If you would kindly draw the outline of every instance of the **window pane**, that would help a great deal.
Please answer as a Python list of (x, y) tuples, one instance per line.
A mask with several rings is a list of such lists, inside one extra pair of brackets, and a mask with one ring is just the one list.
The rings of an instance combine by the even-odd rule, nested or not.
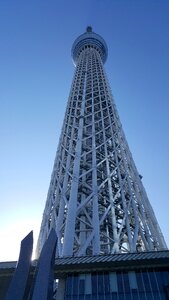
[(144, 291), (144, 288), (141, 274), (142, 273), (138, 272), (136, 274), (138, 289), (141, 293), (142, 292)]
[(103, 294), (104, 291), (103, 286), (103, 273), (98, 273), (98, 294)]
[(168, 300), (169, 298), (169, 285), (165, 285), (164, 288), (164, 292)]
[(112, 292), (112, 300), (118, 300), (118, 297), (116, 292)]
[(123, 283), (122, 276), (121, 272), (117, 272), (117, 279), (118, 289), (119, 293), (120, 293), (124, 292), (123, 287)]
[(147, 300), (147, 299), (144, 292), (140, 292), (142, 293), (139, 293), (140, 300)]
[(92, 294), (91, 279), (91, 275), (89, 272), (87, 275), (86, 273), (85, 280), (85, 294)]
[(66, 280), (66, 293), (67, 295), (71, 295), (72, 293), (72, 276), (68, 276)]
[(130, 292), (130, 288), (129, 283), (128, 273), (123, 273), (123, 281), (124, 285), (125, 293), (129, 293)]
[(108, 293), (109, 295), (110, 291), (110, 285), (109, 274), (108, 273), (104, 273), (104, 290), (106, 295)]
[(80, 294), (84, 295), (85, 291), (85, 280), (81, 279), (79, 281), (79, 295), (82, 295)]
[(110, 290), (113, 292), (117, 292), (118, 291), (117, 282), (117, 276), (115, 272), (111, 272), (109, 276), (110, 280)]
[(119, 292), (119, 300), (126, 300), (125, 296), (123, 295), (125, 294), (120, 294)]
[(142, 275), (145, 288), (145, 291), (151, 291), (150, 286), (150, 284), (147, 272), (142, 272)]
[(154, 293), (154, 291), (158, 291), (157, 281), (156, 280), (154, 272), (149, 271), (148, 273), (150, 281), (151, 287), (153, 291)]
[(155, 272), (155, 277), (156, 277), (159, 290), (163, 292), (163, 278), (162, 280), (161, 272), (157, 272), (159, 271)]
[(163, 281), (163, 282), (166, 287), (169, 283), (169, 273), (166, 271), (162, 272), (160, 273), (162, 273)]
[(92, 297), (93, 296), (89, 295), (85, 295), (85, 300), (92, 300), (91, 296)]
[(132, 299), (135, 300), (139, 300), (138, 292), (137, 291), (133, 289), (132, 292)]
[(146, 295), (148, 300), (153, 300), (154, 299), (151, 292), (147, 292)]
[[(105, 300), (112, 300), (111, 294), (110, 296), (110, 294), (105, 294)], [(114, 297), (113, 299), (114, 300)]]
[(98, 274), (94, 273), (92, 275), (92, 295), (97, 294), (97, 275)]
[(154, 299), (152, 300), (159, 300), (160, 298), (160, 300), (164, 299), (160, 296), (159, 292), (153, 292), (153, 295)]
[(100, 300), (104, 300), (105, 299), (103, 294), (101, 295), (99, 295), (97, 299)]
[(78, 276), (76, 275), (74, 275), (73, 282), (73, 295), (78, 295)]
[(130, 271), (128, 272), (130, 287), (130, 289), (135, 290), (138, 288), (137, 285), (136, 275), (134, 271)]

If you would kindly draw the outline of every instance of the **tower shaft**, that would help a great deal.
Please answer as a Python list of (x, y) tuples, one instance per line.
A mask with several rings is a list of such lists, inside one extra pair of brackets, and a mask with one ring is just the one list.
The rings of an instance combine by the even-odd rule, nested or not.
[(155, 216), (145, 191), (139, 174), (136, 168), (125, 137), (104, 69), (103, 63), (107, 55), (105, 43), (101, 37), (89, 30), (75, 41), (72, 52), (76, 67), (75, 73), (70, 93), (51, 179), (38, 242), (38, 251), (40, 252), (51, 228), (55, 228), (58, 239), (57, 256), (74, 256), (105, 254), (166, 249), (166, 245)]

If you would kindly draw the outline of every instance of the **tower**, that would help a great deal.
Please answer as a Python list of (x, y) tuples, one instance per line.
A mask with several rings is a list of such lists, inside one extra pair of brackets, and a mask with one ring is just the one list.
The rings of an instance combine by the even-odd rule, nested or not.
[(143, 186), (141, 178), (136, 168), (125, 137), (104, 69), (104, 65), (108, 53), (107, 46), (102, 37), (92, 31), (92, 27), (87, 27), (86, 32), (78, 37), (75, 41), (72, 48), (72, 56), (75, 66), (75, 71), (67, 106), (53, 170), (38, 241), (37, 250), (39, 254), (51, 229), (55, 228), (58, 240), (56, 256), (60, 257), (69, 256), (79, 256), (149, 251), (166, 249), (166, 245), (154, 213)]
[(169, 299), (169, 253), (155, 216), (143, 186), (141, 178), (136, 168), (123, 131), (111, 92), (103, 65), (106, 61), (108, 52), (106, 44), (102, 37), (92, 31), (92, 27), (87, 27), (87, 31), (76, 39), (72, 48), (72, 56), (76, 68), (69, 97), (53, 170), (37, 246), (37, 253), (38, 259), (30, 263), (30, 253), (32, 249), (32, 232), (22, 241), (19, 261), (16, 268), (16, 262), (0, 262), (0, 300), (6, 293), (8, 299), (14, 299), (14, 294), (25, 300), (41, 299), (72, 300), (114, 300)]

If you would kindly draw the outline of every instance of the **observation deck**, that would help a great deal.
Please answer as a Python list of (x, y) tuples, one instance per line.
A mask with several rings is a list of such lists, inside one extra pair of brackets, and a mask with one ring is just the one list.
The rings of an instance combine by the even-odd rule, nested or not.
[(71, 53), (73, 60), (73, 61), (76, 66), (79, 55), (82, 51), (87, 48), (93, 48), (97, 50), (100, 54), (102, 60), (104, 64), (105, 63), (108, 55), (108, 51), (107, 46), (104, 40), (101, 36), (97, 34), (92, 31), (92, 27), (88, 26), (85, 33), (81, 35), (77, 38), (73, 44), (72, 48)]

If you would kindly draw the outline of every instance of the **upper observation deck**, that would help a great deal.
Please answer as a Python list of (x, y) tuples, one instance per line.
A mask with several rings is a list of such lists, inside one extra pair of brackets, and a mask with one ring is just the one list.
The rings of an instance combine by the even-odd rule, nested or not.
[(81, 35), (77, 38), (73, 44), (71, 53), (73, 60), (73, 61), (76, 66), (78, 59), (79, 55), (84, 49), (89, 48), (93, 48), (97, 50), (100, 54), (100, 55), (103, 62), (104, 64), (106, 60), (108, 55), (108, 51), (107, 46), (104, 40), (101, 36), (97, 34), (92, 31), (92, 27), (88, 26), (85, 33)]

